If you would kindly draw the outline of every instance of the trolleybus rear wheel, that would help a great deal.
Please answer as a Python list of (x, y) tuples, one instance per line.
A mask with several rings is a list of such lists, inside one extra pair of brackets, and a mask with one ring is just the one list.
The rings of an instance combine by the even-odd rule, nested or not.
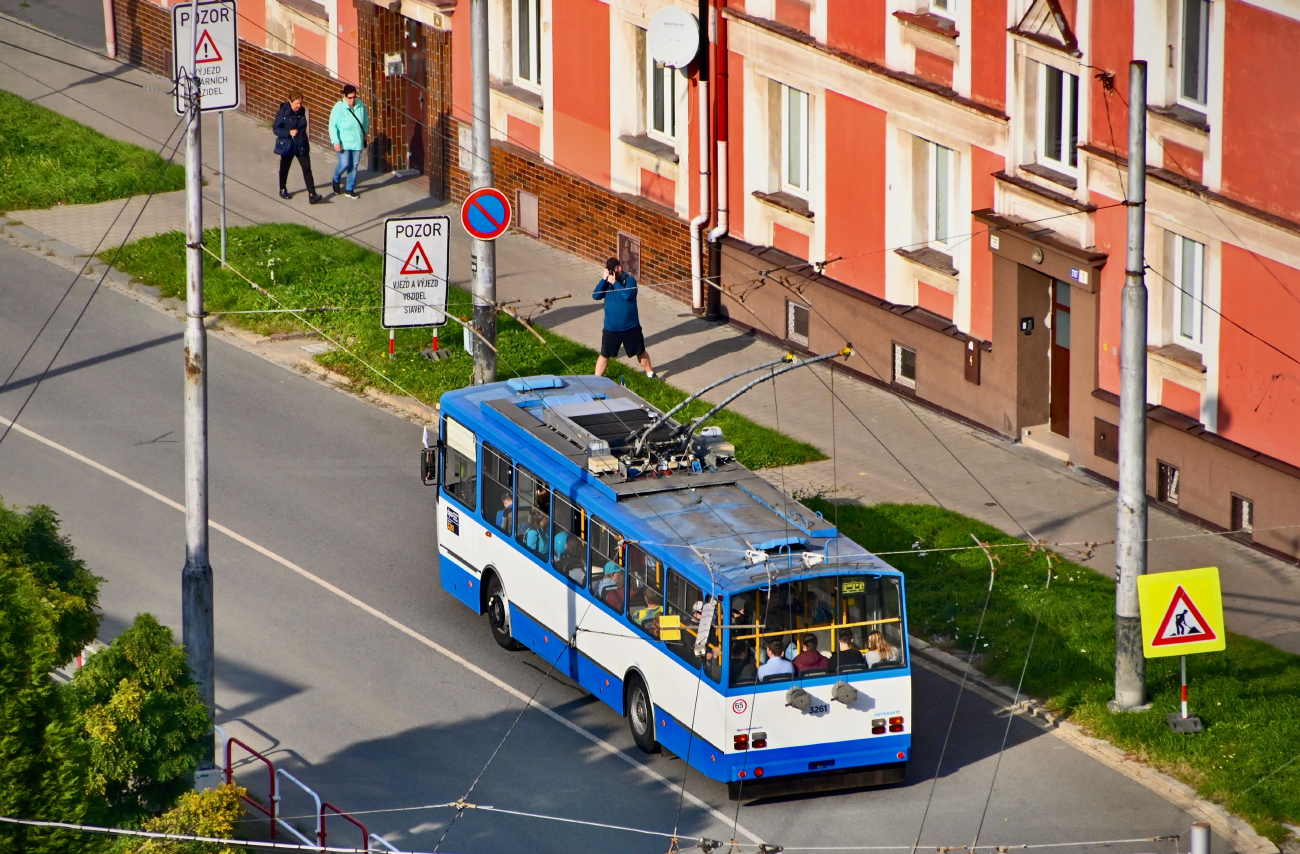
[(627, 715), (632, 736), (637, 746), (646, 753), (655, 753), (659, 751), (659, 745), (655, 738), (654, 710), (649, 698), (647, 689), (639, 677), (634, 677), (630, 680), (627, 699)]
[(497, 644), (506, 650), (515, 651), (523, 649), (523, 645), (514, 639), (511, 634), (509, 620), (509, 605), (502, 584), (496, 576), (492, 575), (487, 588), (487, 603), (486, 608), (488, 620), (492, 635)]

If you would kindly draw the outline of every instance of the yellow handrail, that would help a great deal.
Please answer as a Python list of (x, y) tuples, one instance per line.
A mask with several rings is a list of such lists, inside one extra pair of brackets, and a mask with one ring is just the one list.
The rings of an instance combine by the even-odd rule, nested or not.
[(746, 640), (805, 633), (840, 629), (871, 625), (878, 625), (901, 622), (901, 617), (841, 624), (837, 623), (811, 627), (805, 627), (768, 632), (756, 633), (751, 635), (735, 636), (732, 640)]

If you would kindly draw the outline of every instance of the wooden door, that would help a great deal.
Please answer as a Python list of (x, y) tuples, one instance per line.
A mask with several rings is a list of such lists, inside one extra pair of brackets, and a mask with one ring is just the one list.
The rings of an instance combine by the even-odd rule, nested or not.
[(1071, 286), (1066, 282), (1052, 280), (1052, 322), (1050, 356), (1050, 426), (1052, 432), (1064, 437), (1069, 437), (1070, 355), (1070, 318)]

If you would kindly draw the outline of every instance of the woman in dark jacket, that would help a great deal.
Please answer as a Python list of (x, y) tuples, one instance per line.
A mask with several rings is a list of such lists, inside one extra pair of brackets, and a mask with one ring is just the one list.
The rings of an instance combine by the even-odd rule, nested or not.
[(281, 198), (290, 199), (286, 186), (291, 163), (294, 158), (298, 159), (309, 194), (309, 203), (318, 203), (322, 197), (316, 192), (310, 160), (306, 111), (302, 102), (302, 92), (294, 91), (289, 93), (288, 101), (281, 104), (272, 128), (277, 138), (275, 152), (280, 154), (279, 189)]

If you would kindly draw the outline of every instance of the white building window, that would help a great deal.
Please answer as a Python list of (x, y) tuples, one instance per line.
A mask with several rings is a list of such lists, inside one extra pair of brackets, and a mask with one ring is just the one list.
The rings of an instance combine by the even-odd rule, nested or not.
[(803, 347), (808, 347), (809, 341), (810, 311), (809, 307), (787, 300), (787, 339)]
[(894, 357), (894, 379), (895, 383), (914, 390), (916, 386), (916, 351), (896, 343), (893, 345)]
[(1204, 257), (1205, 245), (1176, 234), (1173, 240), (1173, 259), (1171, 279), (1173, 283), (1173, 339), (1175, 343), (1199, 350), (1203, 342)]
[(1177, 71), (1179, 80), (1178, 97), (1179, 102), (1203, 111), (1207, 102), (1208, 76), (1209, 29), (1210, 0), (1178, 0), (1181, 4), (1179, 27), (1177, 35)]
[[(957, 0), (930, 0), (928, 7), (929, 11), (935, 14), (951, 18), (955, 13)], [(921, 7), (924, 11), (925, 6)]]
[(810, 96), (806, 93), (788, 86), (780, 85), (781, 111), (781, 162), (782, 190), (806, 197), (810, 190), (809, 172), (809, 118)]
[(927, 241), (946, 250), (952, 239), (953, 233), (952, 224), (953, 198), (956, 182), (956, 155), (952, 150), (938, 144), (927, 142), (928, 158), (928, 204)]
[(512, 0), (513, 51), (515, 60), (514, 77), (516, 83), (536, 88), (541, 87), (541, 0)]
[(1073, 175), (1077, 169), (1078, 102), (1078, 76), (1047, 65), (1039, 64), (1038, 96), (1037, 159), (1039, 164)]
[(663, 138), (671, 142), (676, 136), (676, 113), (678, 86), (678, 73), (676, 69), (654, 62), (647, 53), (647, 78), (646, 85), (648, 114), (647, 119), (647, 127), (651, 135)]

